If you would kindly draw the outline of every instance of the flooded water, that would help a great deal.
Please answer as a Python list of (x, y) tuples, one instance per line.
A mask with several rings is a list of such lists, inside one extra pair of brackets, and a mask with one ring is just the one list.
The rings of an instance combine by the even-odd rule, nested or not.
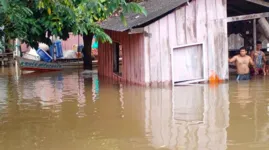
[(85, 75), (75, 70), (71, 71), (44, 73), (31, 73), (20, 75), (14, 69), (0, 68), (0, 150), (153, 150), (157, 149), (168, 150), (269, 150), (269, 90), (269, 78), (259, 78), (249, 82), (233, 83), (211, 86), (205, 85), (177, 87), (173, 89), (161, 88), (150, 88), (121, 84), (98, 78), (97, 74)]

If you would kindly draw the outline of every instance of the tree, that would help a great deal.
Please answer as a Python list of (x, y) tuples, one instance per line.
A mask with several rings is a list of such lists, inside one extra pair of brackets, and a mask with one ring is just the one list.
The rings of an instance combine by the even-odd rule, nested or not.
[(0, 22), (0, 26), (2, 24), (6, 27), (4, 32), (10, 39), (15, 38), (19, 38), (24, 42), (33, 47), (37, 48), (39, 42), (43, 42), (50, 45), (52, 41), (48, 38), (53, 35), (57, 36), (64, 40), (69, 37), (69, 32), (73, 32), (75, 34), (83, 35), (84, 46), (83, 50), (84, 56), (84, 68), (92, 70), (91, 49), (92, 36), (95, 35), (97, 39), (102, 42), (112, 42), (111, 39), (97, 23), (115, 14), (119, 14), (124, 24), (127, 24), (124, 15), (131, 12), (138, 13), (142, 13), (146, 15), (145, 9), (136, 3), (132, 2), (126, 2), (126, 0), (0, 0), (1, 3), (0, 8), (4, 8), (2, 13), (5, 19), (3, 23)]
[(5, 39), (24, 38), (26, 37), (28, 31), (32, 29), (32, 30), (36, 29), (37, 26), (34, 20), (32, 11), (27, 7), (27, 5), (26, 1), (14, 0), (11, 1), (7, 0), (0, 0), (0, 27), (5, 27), (3, 28), (5, 29), (0, 31), (0, 38), (1, 40), (4, 35)]
[[(68, 32), (73, 32), (74, 34), (78, 34), (83, 35), (84, 49), (83, 47), (84, 63), (84, 69), (88, 69), (92, 70), (91, 48), (93, 35), (95, 35), (97, 40), (99, 40), (102, 42), (112, 42), (111, 39), (97, 23), (106, 19), (113, 15), (117, 14), (120, 15), (121, 19), (126, 26), (127, 24), (124, 15), (132, 12), (137, 13), (142, 13), (146, 15), (146, 10), (135, 2), (128, 2), (128, 3), (124, 0), (72, 0), (74, 1), (68, 0), (64, 0), (62, 1), (58, 1), (58, 7), (62, 5), (64, 6), (68, 6), (70, 11), (69, 14), (70, 18), (62, 17), (64, 16), (59, 16), (56, 10), (56, 16), (58, 16), (57, 21), (63, 22), (65, 19), (68, 20), (68, 24), (62, 23), (56, 28), (60, 29), (60, 33), (58, 34), (62, 39), (66, 38)], [(53, 14), (55, 9), (57, 8), (55, 4), (45, 0), (40, 2), (40, 4), (44, 10), (48, 10), (49, 14)], [(48, 18), (43, 21), (52, 22)], [(62, 32), (61, 32), (63, 28), (66, 32)], [(66, 34), (61, 35), (62, 33), (66, 33)], [(52, 33), (55, 35), (56, 33)]]

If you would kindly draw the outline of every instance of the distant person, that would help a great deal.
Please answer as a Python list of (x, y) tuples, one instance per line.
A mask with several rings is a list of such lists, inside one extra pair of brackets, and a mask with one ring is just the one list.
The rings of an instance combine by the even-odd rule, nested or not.
[(250, 80), (250, 70), (249, 65), (252, 65), (255, 69), (254, 63), (251, 58), (251, 57), (247, 55), (247, 51), (246, 48), (242, 47), (241, 49), (240, 47), (240, 54), (236, 55), (230, 59), (229, 60), (230, 63), (234, 63), (236, 64), (237, 72), (237, 76), (236, 80)]
[(263, 72), (263, 75), (266, 75), (265, 64), (266, 66), (266, 58), (264, 52), (261, 51), (262, 46), (262, 42), (261, 41), (257, 41), (256, 50), (253, 50), (251, 53), (251, 57), (255, 65), (256, 70), (255, 68), (254, 72), (255, 70), (255, 75), (262, 74)]

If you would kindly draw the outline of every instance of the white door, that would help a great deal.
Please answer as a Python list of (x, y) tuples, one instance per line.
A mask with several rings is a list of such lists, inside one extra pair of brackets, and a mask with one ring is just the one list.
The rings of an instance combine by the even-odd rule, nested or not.
[(173, 74), (174, 82), (178, 82), (192, 80), (203, 79), (203, 57), (202, 44), (199, 45), (187, 46), (173, 49)]

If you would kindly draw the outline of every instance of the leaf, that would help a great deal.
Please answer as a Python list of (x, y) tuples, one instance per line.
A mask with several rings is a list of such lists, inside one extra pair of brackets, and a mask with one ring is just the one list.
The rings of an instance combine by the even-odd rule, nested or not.
[(8, 9), (9, 5), (8, 0), (0, 0), (0, 4), (4, 7), (1, 7), (6, 11)]
[(124, 25), (125, 26), (127, 26), (127, 22), (125, 17), (123, 13), (121, 13), (120, 16), (120, 18), (122, 22)]
[(51, 14), (51, 8), (48, 8), (47, 11), (50, 16)]

